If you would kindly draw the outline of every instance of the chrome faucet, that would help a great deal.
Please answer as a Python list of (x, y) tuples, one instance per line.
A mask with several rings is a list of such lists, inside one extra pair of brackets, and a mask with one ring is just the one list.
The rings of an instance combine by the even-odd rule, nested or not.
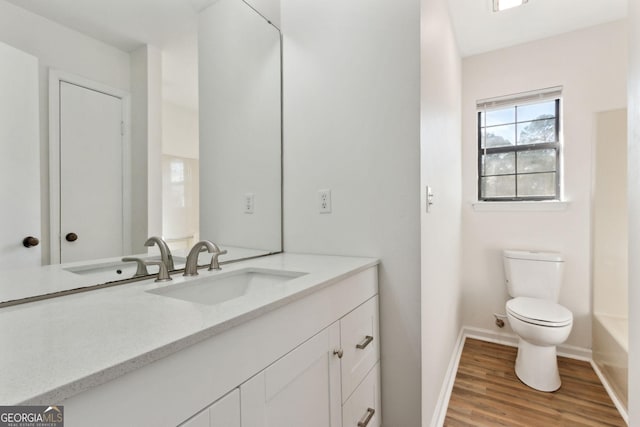
[(195, 244), (187, 256), (185, 267), (184, 276), (193, 276), (198, 275), (197, 269), (198, 265), (197, 264), (199, 254), (204, 247), (208, 252), (213, 254), (211, 260), (210, 265), (208, 270), (220, 270), (220, 267), (218, 259), (219, 256), (227, 253), (227, 250), (222, 250), (214, 243), (207, 240), (203, 240)]
[(160, 251), (162, 261), (165, 265), (168, 271), (175, 270), (173, 258), (170, 250), (166, 242), (160, 237), (156, 236), (149, 237), (144, 244), (147, 248), (155, 245), (156, 243)]

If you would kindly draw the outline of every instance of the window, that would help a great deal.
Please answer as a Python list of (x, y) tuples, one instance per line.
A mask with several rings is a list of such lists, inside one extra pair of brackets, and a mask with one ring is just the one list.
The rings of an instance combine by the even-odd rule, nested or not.
[(560, 88), (552, 88), (546, 90), (533, 92), (507, 97), (478, 101), (478, 201), (509, 201), (560, 200)]

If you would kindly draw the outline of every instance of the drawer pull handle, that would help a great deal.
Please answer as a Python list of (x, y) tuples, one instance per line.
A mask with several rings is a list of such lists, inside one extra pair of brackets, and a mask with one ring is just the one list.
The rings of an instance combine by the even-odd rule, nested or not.
[(360, 427), (366, 427), (372, 418), (375, 413), (375, 409), (371, 408), (368, 408), (366, 413), (363, 417), (358, 423), (357, 426)]
[(356, 345), (356, 348), (359, 349), (364, 349), (372, 342), (374, 338), (371, 336), (366, 336), (363, 342), (359, 344)]
[(342, 349), (338, 349), (333, 351), (333, 355), (337, 355), (340, 360), (343, 356), (343, 351)]

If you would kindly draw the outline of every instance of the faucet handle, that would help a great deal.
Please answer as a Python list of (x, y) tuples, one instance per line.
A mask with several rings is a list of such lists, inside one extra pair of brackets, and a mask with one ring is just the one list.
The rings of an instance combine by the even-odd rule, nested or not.
[(209, 270), (220, 270), (218, 259), (218, 255), (226, 254), (227, 250), (222, 250), (214, 243), (206, 239), (195, 244), (190, 251), (187, 257), (184, 272), (184, 276), (193, 276), (198, 275), (197, 266), (198, 257), (203, 248), (206, 248), (206, 251), (213, 254), (210, 264)]
[(227, 250), (220, 250), (213, 252), (213, 253), (210, 264), (208, 269), (209, 271), (214, 270), (219, 270), (221, 269), (219, 263), (218, 257), (221, 255), (227, 254)]
[(155, 282), (160, 282), (171, 281), (172, 279), (168, 272), (167, 266), (166, 265), (163, 261), (145, 260), (143, 261), (145, 265), (157, 265), (159, 266), (159, 270), (156, 280), (155, 278)]
[(137, 268), (136, 272), (133, 277), (145, 276), (149, 274), (144, 260), (140, 258), (136, 257), (123, 257), (121, 262), (136, 262), (137, 264)]

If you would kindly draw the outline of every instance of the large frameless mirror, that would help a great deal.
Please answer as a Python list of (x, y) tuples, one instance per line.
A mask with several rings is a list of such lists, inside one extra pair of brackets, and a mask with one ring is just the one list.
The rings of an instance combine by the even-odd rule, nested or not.
[[(145, 246), (149, 236), (161, 236), (171, 248), (176, 268), (182, 268), (188, 250), (199, 240), (211, 240), (228, 252), (219, 259), (228, 262), (282, 251), (282, 181), (281, 32), (255, 8), (241, 0), (173, 0), (160, 3), (141, 1), (113, 4), (97, 1), (0, 0), (0, 139), (0, 197), (7, 202), (2, 210), (0, 240), (0, 302), (129, 279), (136, 274), (136, 263), (121, 261), (127, 255), (149, 260), (159, 257), (157, 245)], [(148, 273), (157, 273), (157, 267), (149, 266)], [(206, 254), (201, 255), (201, 264), (207, 263)]]

